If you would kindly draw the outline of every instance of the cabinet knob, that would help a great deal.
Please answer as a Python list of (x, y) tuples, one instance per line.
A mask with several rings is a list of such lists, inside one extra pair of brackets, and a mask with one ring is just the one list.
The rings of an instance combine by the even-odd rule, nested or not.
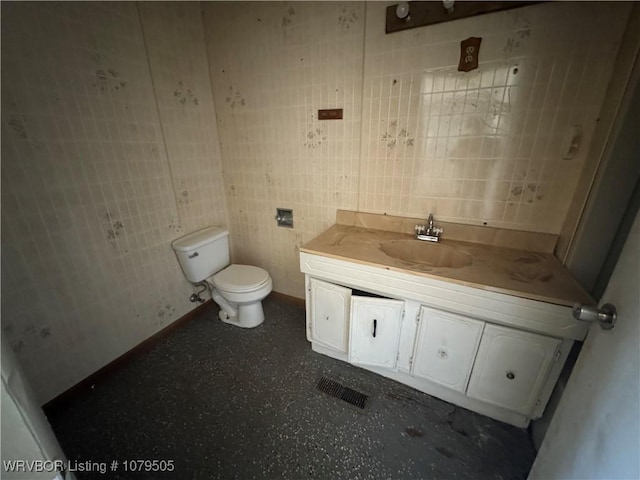
[(512, 372), (507, 372), (506, 377), (511, 380), (515, 378), (515, 374)]
[(437, 352), (438, 357), (442, 359), (446, 359), (448, 356), (448, 355), (447, 351), (441, 348)]

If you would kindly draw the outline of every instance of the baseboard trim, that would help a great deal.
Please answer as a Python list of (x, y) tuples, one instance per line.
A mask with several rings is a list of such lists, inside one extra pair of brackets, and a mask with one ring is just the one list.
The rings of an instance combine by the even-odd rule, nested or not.
[(270, 296), (275, 298), (295, 305), (304, 307), (305, 305), (305, 299), (303, 299), (278, 292), (274, 291), (272, 291), (270, 295)]
[(182, 327), (205, 309), (211, 305), (213, 301), (209, 299), (164, 328), (107, 364), (106, 365), (71, 387), (43, 405), (42, 407), (47, 415), (54, 414), (55, 412), (65, 408), (69, 402), (83, 392), (91, 388), (91, 386), (102, 380), (114, 372), (122, 368), (136, 358), (152, 349), (158, 343), (176, 330)]

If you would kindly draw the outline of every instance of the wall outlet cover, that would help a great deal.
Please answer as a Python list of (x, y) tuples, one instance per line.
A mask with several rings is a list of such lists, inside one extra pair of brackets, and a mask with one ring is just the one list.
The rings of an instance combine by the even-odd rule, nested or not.
[(460, 58), (458, 67), (458, 71), (468, 72), (474, 69), (478, 68), (478, 63), (480, 46), (482, 39), (481, 37), (470, 37), (460, 42)]

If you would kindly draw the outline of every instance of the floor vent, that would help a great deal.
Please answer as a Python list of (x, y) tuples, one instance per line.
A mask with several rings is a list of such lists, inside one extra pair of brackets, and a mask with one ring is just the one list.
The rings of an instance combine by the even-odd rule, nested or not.
[(337, 382), (323, 376), (318, 380), (317, 389), (332, 396), (340, 399), (360, 409), (364, 409), (368, 398), (368, 396), (352, 389), (344, 386)]

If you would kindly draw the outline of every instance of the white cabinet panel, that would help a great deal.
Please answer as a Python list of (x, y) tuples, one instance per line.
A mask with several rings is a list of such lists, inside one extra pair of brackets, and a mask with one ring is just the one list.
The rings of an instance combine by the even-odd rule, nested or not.
[(349, 363), (395, 369), (396, 365), (398, 346), (404, 301), (354, 296), (351, 300), (351, 320), (349, 354)]
[[(306, 284), (307, 337), (315, 351), (343, 361), (347, 361), (406, 384), (444, 400), (520, 427), (527, 426), (530, 420), (540, 417), (567, 357), (573, 339), (583, 338), (587, 327), (571, 319), (570, 308), (506, 295), (327, 257), (301, 252), (300, 261)], [(358, 295), (357, 291), (337, 285), (342, 282), (386, 298), (375, 298)]]
[(314, 279), (310, 279), (310, 331), (312, 341), (341, 352), (347, 352), (348, 331), (349, 323), (349, 311), (351, 295), (350, 289)]
[(428, 308), (422, 307), (420, 315), (420, 330), (414, 353), (412, 372), (414, 376), (421, 377), (461, 392), (465, 391), (484, 325), (484, 322)]
[(467, 391), (468, 396), (528, 415), (535, 406), (539, 393), (545, 381), (561, 343), (559, 339), (494, 325), (486, 325), (483, 334)]

